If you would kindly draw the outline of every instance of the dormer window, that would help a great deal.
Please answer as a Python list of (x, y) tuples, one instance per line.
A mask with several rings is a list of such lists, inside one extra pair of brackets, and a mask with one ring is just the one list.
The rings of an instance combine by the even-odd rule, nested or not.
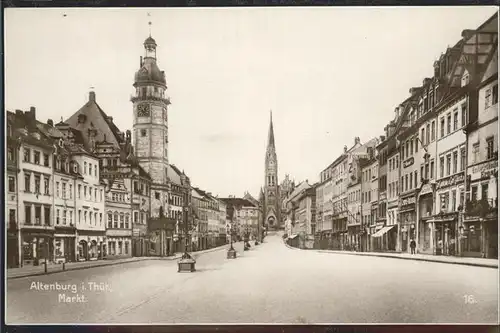
[(464, 87), (468, 85), (469, 84), (470, 76), (468, 72), (466, 71), (465, 71), (462, 77), (461, 82), (461, 87)]
[(82, 114), (78, 115), (78, 123), (82, 123), (82, 124), (86, 122), (86, 117), (87, 119), (86, 115)]
[(73, 171), (74, 173), (78, 173), (78, 165), (75, 163), (73, 166)]

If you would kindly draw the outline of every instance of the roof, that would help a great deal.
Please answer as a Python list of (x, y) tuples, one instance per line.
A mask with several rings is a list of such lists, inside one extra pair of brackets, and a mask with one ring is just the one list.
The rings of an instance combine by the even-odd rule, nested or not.
[(181, 186), (182, 185), (181, 178), (181, 174), (178, 169), (174, 167), (170, 164), (168, 164), (167, 169), (167, 175), (171, 182), (172, 182), (177, 185)]
[(270, 113), (270, 121), (268, 137), (268, 147), (275, 147), (274, 133), (273, 129), (272, 112), (271, 110)]
[(248, 200), (243, 198), (220, 198), (218, 199), (226, 203), (226, 205), (229, 205), (235, 207), (251, 207), (255, 208), (257, 207), (255, 204)]

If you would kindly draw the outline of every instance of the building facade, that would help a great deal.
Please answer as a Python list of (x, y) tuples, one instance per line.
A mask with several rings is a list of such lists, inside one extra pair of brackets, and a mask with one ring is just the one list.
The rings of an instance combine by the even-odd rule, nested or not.
[(276, 230), (281, 228), (281, 198), (278, 177), (278, 163), (274, 137), (274, 133), (272, 117), (272, 113), (271, 111), (267, 146), (265, 160), (265, 171), (264, 194), (265, 201), (263, 206), (265, 219), (265, 225), (268, 230)]

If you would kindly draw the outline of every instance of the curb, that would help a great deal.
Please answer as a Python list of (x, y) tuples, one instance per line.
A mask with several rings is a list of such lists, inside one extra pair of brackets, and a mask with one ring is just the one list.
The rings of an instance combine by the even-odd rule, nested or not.
[[(309, 250), (304, 248), (305, 251), (314, 251), (320, 253), (325, 253), (345, 255), (361, 256), (386, 258), (407, 260), (422, 261), (439, 263), (448, 264), (460, 265), (480, 267), (498, 269), (498, 266), (484, 263), (460, 262), (456, 262), (442, 261), (434, 259), (428, 258), (418, 258), (402, 257), (380, 254), (369, 254), (365, 252), (355, 253), (351, 253), (339, 251), (318, 250), (314, 249)], [(292, 247), (284, 242), (285, 246), (290, 249), (299, 250), (304, 250), (298, 248)]]
[[(35, 276), (56, 274), (57, 273), (61, 273), (71, 271), (88, 269), (102, 267), (107, 266), (111, 266), (130, 263), (142, 261), (153, 260), (176, 260), (181, 258), (182, 254), (178, 254), (170, 257), (141, 257), (137, 259), (130, 260), (118, 262), (105, 263), (89, 266), (85, 266), (70, 268), (63, 270), (62, 269), (58, 270), (51, 271), (49, 270), (46, 274), (44, 271), (40, 272), (28, 273), (23, 275), (7, 277), (7, 280), (16, 279)], [(223, 249), (226, 245), (206, 250), (195, 252), (193, 253), (193, 257), (197, 258), (199, 255)]]

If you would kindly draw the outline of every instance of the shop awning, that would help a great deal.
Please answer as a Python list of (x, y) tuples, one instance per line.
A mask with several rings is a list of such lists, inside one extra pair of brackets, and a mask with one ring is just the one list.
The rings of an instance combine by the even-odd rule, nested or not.
[(371, 236), (374, 237), (380, 237), (382, 236), (390, 230), (396, 226), (397, 225), (394, 225), (390, 226), (386, 226), (381, 229)]
[(295, 234), (290, 236), (289, 235), (288, 239), (293, 239), (297, 237), (299, 235)]

